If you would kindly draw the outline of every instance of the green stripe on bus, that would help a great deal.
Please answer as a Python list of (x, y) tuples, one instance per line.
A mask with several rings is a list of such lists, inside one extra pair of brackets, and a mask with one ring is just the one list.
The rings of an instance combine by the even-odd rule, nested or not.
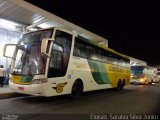
[(105, 66), (105, 63), (101, 63), (96, 61), (88, 60), (89, 66), (93, 77), (96, 82), (96, 83), (101, 84), (109, 84), (110, 82), (110, 80), (109, 80)]

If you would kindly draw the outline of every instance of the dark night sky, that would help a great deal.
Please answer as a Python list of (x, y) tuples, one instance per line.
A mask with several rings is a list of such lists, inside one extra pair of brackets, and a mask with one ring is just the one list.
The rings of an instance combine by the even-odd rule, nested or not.
[(160, 20), (159, 18), (160, 12), (160, 8), (158, 2), (154, 0), (47, 0), (43, 1), (33, 0), (25, 0), (58, 16), (65, 19), (98, 35), (108, 39), (109, 41), (109, 47), (121, 53), (143, 60), (147, 62), (151, 65), (160, 65), (160, 45), (159, 41), (160, 39), (159, 34), (160, 36), (159, 24)]

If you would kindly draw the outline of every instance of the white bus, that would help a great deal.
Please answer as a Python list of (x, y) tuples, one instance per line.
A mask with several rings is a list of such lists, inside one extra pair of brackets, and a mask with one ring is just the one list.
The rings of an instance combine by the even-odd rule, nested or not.
[(136, 84), (147, 84), (152, 83), (159, 82), (158, 76), (157, 73), (157, 69), (153, 67), (147, 66), (131, 66), (131, 83)]
[[(130, 84), (130, 64), (129, 57), (125, 55), (119, 53), (113, 50), (98, 44), (92, 40), (87, 39), (73, 32), (56, 28), (49, 28), (24, 34), (17, 44), (6, 44), (4, 48), (4, 56), (12, 58), (11, 71), (11, 78), (9, 82), (9, 87), (14, 91), (19, 93), (35, 95), (44, 96), (55, 96), (59, 95), (70, 94), (75, 97), (80, 95), (82, 93), (88, 91), (103, 89), (112, 88), (116, 88), (123, 89), (124, 86)], [(15, 50), (13, 56), (7, 56), (6, 53), (11, 46), (15, 46)]]

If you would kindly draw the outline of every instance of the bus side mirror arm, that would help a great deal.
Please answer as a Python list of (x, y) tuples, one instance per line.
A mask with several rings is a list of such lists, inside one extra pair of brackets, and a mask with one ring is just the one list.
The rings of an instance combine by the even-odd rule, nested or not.
[(52, 46), (54, 39), (48, 38), (44, 38), (42, 39), (41, 48), (41, 54), (44, 54), (48, 57), (50, 57), (50, 47)]
[(3, 56), (9, 58), (14, 59), (16, 59), (10, 56), (7, 56), (6, 53), (6, 48), (9, 46), (16, 46), (17, 48), (17, 45), (15, 44), (6, 44), (3, 49)]

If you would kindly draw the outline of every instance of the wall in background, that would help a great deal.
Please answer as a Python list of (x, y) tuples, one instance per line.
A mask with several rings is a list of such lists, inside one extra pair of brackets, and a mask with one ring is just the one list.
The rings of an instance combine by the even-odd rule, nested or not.
[(7, 67), (11, 64), (11, 60), (12, 59), (3, 57), (3, 49), (5, 44), (10, 43), (17, 43), (20, 38), (21, 38), (22, 34), (17, 32), (10, 31), (5, 29), (0, 28), (0, 65), (2, 65), (6, 68), (9, 68)]

